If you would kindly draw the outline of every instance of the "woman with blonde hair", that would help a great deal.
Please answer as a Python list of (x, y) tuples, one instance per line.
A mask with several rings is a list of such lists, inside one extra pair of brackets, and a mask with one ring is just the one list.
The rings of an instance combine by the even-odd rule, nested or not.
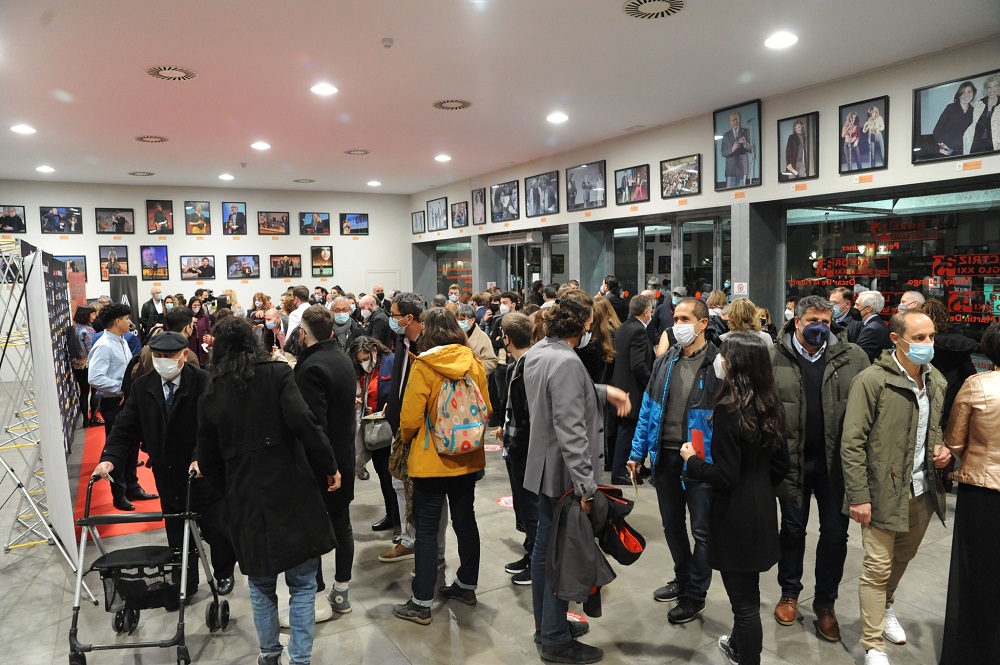
[(852, 111), (847, 116), (843, 126), (841, 135), (843, 140), (843, 162), (847, 170), (853, 170), (862, 167), (859, 145), (860, 135), (860, 129), (858, 125), (858, 114)]
[(724, 291), (720, 290), (714, 290), (709, 293), (706, 303), (709, 309), (709, 316), (718, 316), (722, 314), (724, 309), (728, 303), (728, 299)]
[(748, 298), (740, 297), (732, 301), (729, 306), (728, 321), (730, 331), (720, 336), (723, 340), (737, 331), (748, 332), (759, 336), (769, 347), (773, 346), (773, 341), (770, 335), (762, 330), (756, 307)]
[(238, 302), (236, 294), (233, 289), (224, 289), (223, 294), (228, 298), (229, 304), (229, 308), (236, 317), (246, 317), (246, 310)]

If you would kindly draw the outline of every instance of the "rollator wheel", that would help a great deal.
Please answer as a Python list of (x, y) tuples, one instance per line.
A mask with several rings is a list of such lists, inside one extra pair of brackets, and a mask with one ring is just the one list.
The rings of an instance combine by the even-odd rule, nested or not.
[(126, 609), (125, 612), (124, 623), (124, 627), (127, 633), (131, 634), (135, 631), (139, 624), (140, 611), (136, 609)]
[(214, 632), (220, 629), (219, 614), (219, 605), (217, 601), (213, 600), (206, 608), (206, 616), (205, 618), (207, 627), (209, 628), (210, 632)]
[(191, 659), (187, 647), (183, 645), (178, 646), (177, 653), (177, 665), (190, 665)]
[(85, 654), (81, 653), (71, 653), (69, 656), (69, 665), (86, 665), (86, 658)]
[(114, 629), (116, 633), (120, 633), (124, 632), (125, 610), (120, 610), (115, 613), (112, 623)]
[(219, 627), (223, 630), (227, 629), (230, 619), (230, 612), (228, 600), (223, 600), (220, 602), (219, 613)]

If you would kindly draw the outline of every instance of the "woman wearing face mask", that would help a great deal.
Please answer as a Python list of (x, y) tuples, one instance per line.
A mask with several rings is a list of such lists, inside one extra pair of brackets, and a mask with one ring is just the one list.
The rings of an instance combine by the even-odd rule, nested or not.
[(189, 348), (198, 356), (199, 364), (202, 368), (208, 367), (210, 353), (203, 342), (203, 338), (207, 335), (211, 335), (213, 320), (212, 316), (206, 312), (200, 299), (194, 297), (189, 303), (189, 307), (194, 315), (195, 320), (193, 332), (189, 340)]
[(596, 296), (592, 302), (592, 306), (594, 321), (591, 327), (592, 336), (588, 344), (577, 347), (576, 351), (595, 385), (610, 382), (614, 369), (614, 335), (621, 323), (610, 301), (602, 296)]
[(795, 312), (797, 304), (800, 298), (796, 296), (794, 297), (790, 297), (786, 299), (785, 308), (783, 315), (786, 322), (792, 320), (795, 316)]
[(771, 354), (773, 358), (773, 338), (767, 333), (762, 330), (756, 307), (749, 299), (741, 297), (734, 300), (729, 306), (728, 323), (729, 331), (721, 335), (720, 339), (723, 340), (738, 331), (747, 332), (757, 335), (771, 348)]
[(352, 293), (348, 293), (346, 296), (350, 304), (351, 318), (360, 325), (364, 322), (358, 305), (358, 298)]
[(256, 335), (259, 339), (263, 339), (265, 327), (265, 315), (268, 299), (266, 295), (261, 292), (256, 292), (253, 297), (253, 307), (246, 315), (254, 329)]
[(759, 305), (756, 310), (758, 319), (760, 323), (760, 329), (768, 334), (774, 343), (777, 339), (778, 329), (771, 320), (771, 316), (768, 308)]
[(712, 417), (711, 463), (701, 458), (690, 441), (681, 446), (685, 477), (710, 483), (713, 491), (709, 536), (712, 546), (708, 554), (712, 568), (720, 571), (734, 612), (734, 627), (731, 635), (719, 638), (719, 647), (731, 662), (747, 665), (759, 665), (762, 648), (762, 630), (759, 612), (759, 575), (774, 566), (780, 555), (775, 488), (788, 473), (790, 462), (784, 439), (785, 412), (771, 373), (767, 345), (758, 335), (742, 331), (733, 333), (724, 340), (718, 356), (718, 368), (725, 377)]
[(173, 295), (166, 295), (163, 300), (164, 310), (165, 313), (172, 311), (175, 307), (176, 303)]
[(498, 360), (489, 337), (480, 329), (475, 320), (475, 310), (471, 304), (458, 305), (456, 316), (459, 326), (467, 336), (469, 346), (477, 358), (482, 361), (487, 377), (492, 375), (498, 364)]

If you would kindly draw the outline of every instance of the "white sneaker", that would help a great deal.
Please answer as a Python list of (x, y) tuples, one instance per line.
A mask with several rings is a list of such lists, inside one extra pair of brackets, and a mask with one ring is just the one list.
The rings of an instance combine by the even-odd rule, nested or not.
[(865, 655), (865, 665), (890, 665), (889, 661), (885, 653), (871, 648)]
[(893, 607), (887, 607), (884, 613), (884, 622), (883, 637), (887, 640), (895, 644), (900, 645), (906, 643), (906, 635), (897, 618)]
[[(333, 618), (333, 611), (324, 594), (321, 593), (316, 595), (315, 608), (315, 622), (319, 623), (327, 621)], [(279, 626), (286, 629), (290, 628), (289, 617), (289, 611), (287, 609), (279, 611)]]

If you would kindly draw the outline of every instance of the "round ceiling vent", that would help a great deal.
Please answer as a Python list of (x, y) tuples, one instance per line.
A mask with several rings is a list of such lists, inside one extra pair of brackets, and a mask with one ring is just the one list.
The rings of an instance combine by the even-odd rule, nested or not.
[(623, 12), (628, 16), (640, 19), (657, 19), (669, 17), (679, 12), (684, 8), (685, 4), (684, 0), (627, 0), (623, 6)]
[(451, 111), (468, 109), (472, 105), (471, 102), (465, 100), (451, 99), (443, 100), (433, 103), (433, 107), (442, 110)]
[(146, 70), (146, 73), (153, 78), (170, 81), (184, 81), (191, 80), (199, 75), (194, 71), (183, 67), (173, 66), (155, 66)]
[(140, 136), (136, 136), (134, 140), (145, 143), (161, 143), (169, 141), (167, 137), (152, 135), (144, 135)]
[(353, 156), (366, 156), (372, 154), (373, 151), (369, 149), (352, 149), (344, 151), (345, 154)]
[(138, 177), (149, 177), (155, 175), (153, 172), (145, 171), (133, 171), (128, 173), (128, 175)]
[(304, 178), (299, 178), (301, 179), (297, 179), (293, 180), (293, 182), (301, 184), (305, 184), (314, 183), (315, 181), (314, 179)]

